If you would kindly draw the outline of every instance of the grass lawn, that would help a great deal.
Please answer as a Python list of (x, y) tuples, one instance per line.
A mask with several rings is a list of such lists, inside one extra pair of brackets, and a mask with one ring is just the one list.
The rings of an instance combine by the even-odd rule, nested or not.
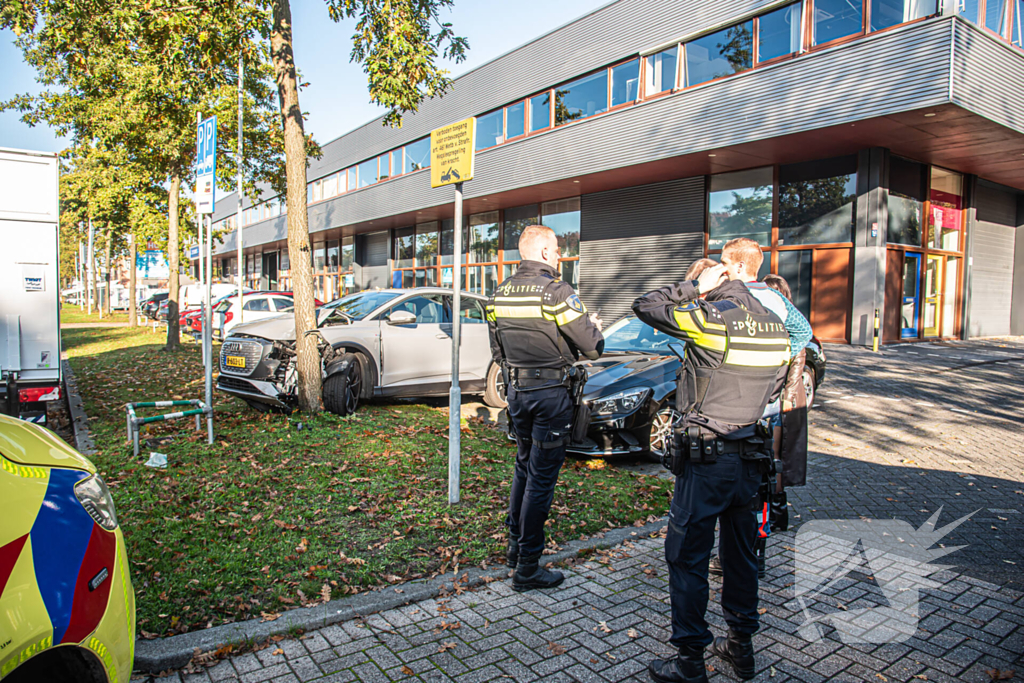
[(127, 311), (112, 311), (111, 315), (105, 315), (101, 319), (98, 312), (94, 307), (92, 314), (90, 315), (85, 308), (80, 309), (78, 305), (65, 303), (61, 306), (60, 315), (60, 319), (61, 323), (90, 323), (113, 322), (122, 322), (127, 323), (129, 319)]
[[(129, 548), (141, 630), (145, 634), (166, 635), (263, 615), (266, 619), (288, 608), (467, 566), (499, 562), (505, 545), (504, 515), (514, 449), (499, 430), (472, 421), (463, 434), (462, 505), (447, 505), (447, 410), (416, 403), (369, 404), (350, 417), (256, 414), (239, 401), (215, 394), (217, 443), (209, 447), (187, 419), (157, 425), (148, 436), (173, 438), (134, 457), (125, 436), (124, 402), (203, 397), (199, 346), (191, 344), (174, 353), (162, 352), (163, 330), (155, 334), (147, 328), (65, 329), (64, 345), (76, 374), (99, 453), (94, 460), (111, 488)], [(603, 467), (604, 463), (568, 459), (560, 479), (548, 528), (549, 540), (558, 543), (666, 513), (670, 496), (670, 482)], [(143, 466), (151, 449), (168, 454), (166, 472)]]

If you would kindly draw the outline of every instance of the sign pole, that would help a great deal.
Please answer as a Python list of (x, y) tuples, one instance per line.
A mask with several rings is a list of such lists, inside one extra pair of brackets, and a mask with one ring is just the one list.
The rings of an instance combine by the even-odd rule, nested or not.
[(243, 129), (244, 97), (243, 90), (244, 64), (240, 53), (238, 64), (238, 116), (237, 133), (238, 141), (237, 176), (237, 203), (236, 224), (238, 280), (238, 305), (239, 325), (244, 321), (243, 302), (244, 265), (242, 219), (243, 185)]
[[(205, 404), (208, 409), (206, 416), (207, 422), (208, 444), (214, 444), (212, 397), (212, 312), (211, 304), (212, 296), (212, 226), (212, 215), (207, 214), (206, 247), (206, 281), (203, 314), (206, 318), (203, 322), (203, 350), (206, 361), (205, 370)], [(200, 264), (203, 260), (202, 247), (199, 256)]]
[(462, 215), (463, 183), (455, 183), (454, 224), (454, 250), (453, 279), (454, 299), (452, 315), (452, 381), (450, 393), (449, 418), (449, 504), (456, 504), (460, 502), (461, 420), (460, 353), (461, 278), (462, 240)]
[(86, 281), (87, 290), (86, 294), (87, 306), (87, 312), (91, 316), (93, 302), (92, 298), (95, 278), (94, 269), (95, 258), (94, 245), (94, 231), (91, 216), (88, 221), (88, 241), (87, 248)]

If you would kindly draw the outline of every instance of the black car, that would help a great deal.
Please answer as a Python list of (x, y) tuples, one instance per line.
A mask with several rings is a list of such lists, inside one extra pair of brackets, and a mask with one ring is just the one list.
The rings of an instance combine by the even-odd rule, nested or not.
[[(658, 461), (668, 446), (673, 427), (682, 418), (674, 405), (677, 371), (681, 361), (669, 348), (669, 343), (679, 341), (647, 325), (635, 317), (629, 316), (616, 322), (605, 331), (605, 352), (599, 360), (582, 362), (589, 376), (584, 395), (592, 410), (592, 421), (585, 442), (568, 446), (568, 452), (592, 457), (614, 455), (647, 454)], [(805, 386), (808, 390), (808, 407), (812, 404), (814, 394), (825, 375), (825, 357), (820, 343), (814, 338), (807, 348), (807, 361), (804, 377)]]
[(165, 292), (152, 295), (139, 305), (139, 309), (142, 314), (151, 319), (156, 320), (160, 304), (168, 299), (169, 293)]

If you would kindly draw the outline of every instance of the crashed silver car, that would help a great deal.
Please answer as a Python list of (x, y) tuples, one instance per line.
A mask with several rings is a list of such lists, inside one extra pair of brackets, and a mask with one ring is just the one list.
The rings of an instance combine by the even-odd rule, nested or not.
[[(341, 416), (354, 412), (361, 400), (379, 397), (423, 397), (448, 395), (451, 382), (452, 326), (453, 291), (449, 288), (424, 288), (365, 291), (347, 296), (317, 308), (317, 333), (323, 368), (323, 401), (326, 409)], [(297, 407), (294, 316), (290, 313), (234, 327), (221, 347), (218, 390), (243, 399), (249, 406), (262, 411), (289, 411)], [(460, 385), (463, 392), (482, 394), (489, 405), (503, 405), (500, 371), (491, 361), (485, 314), (486, 297), (463, 291), (461, 301)]]

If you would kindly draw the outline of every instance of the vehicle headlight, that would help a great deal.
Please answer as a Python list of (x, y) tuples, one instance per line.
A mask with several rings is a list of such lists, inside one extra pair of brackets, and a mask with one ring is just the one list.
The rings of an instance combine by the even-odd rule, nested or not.
[(650, 392), (650, 388), (637, 388), (616, 393), (609, 396), (601, 397), (591, 401), (591, 411), (595, 415), (630, 414), (643, 404)]
[(92, 475), (77, 483), (74, 489), (76, 496), (84, 508), (97, 523), (106, 530), (113, 531), (118, 525), (114, 504), (106, 484), (99, 475)]

